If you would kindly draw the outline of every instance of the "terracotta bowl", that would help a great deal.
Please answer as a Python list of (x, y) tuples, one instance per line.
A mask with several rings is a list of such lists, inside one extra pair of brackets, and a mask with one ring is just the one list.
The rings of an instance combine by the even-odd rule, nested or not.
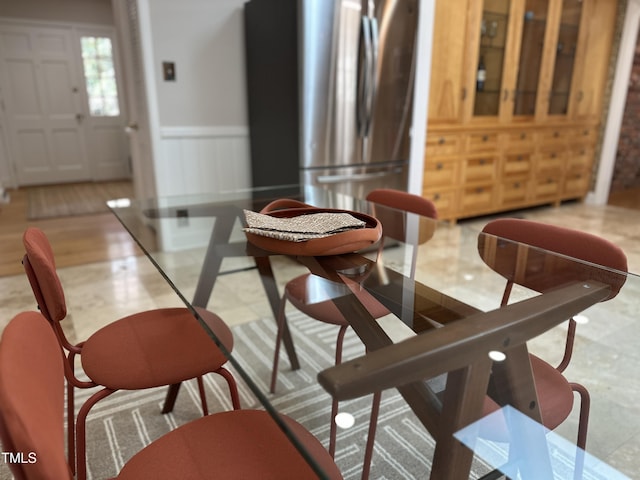
[(375, 218), (363, 213), (337, 209), (327, 209), (312, 207), (303, 207), (299, 208), (288, 208), (263, 212), (262, 213), (279, 218), (291, 218), (301, 215), (326, 212), (335, 213), (348, 213), (357, 218), (366, 222), (366, 227), (350, 230), (334, 234), (326, 237), (299, 242), (287, 241), (245, 232), (248, 241), (260, 248), (267, 251), (280, 254), (300, 256), (317, 256), (336, 255), (354, 252), (371, 246), (380, 239), (382, 232), (381, 223)]

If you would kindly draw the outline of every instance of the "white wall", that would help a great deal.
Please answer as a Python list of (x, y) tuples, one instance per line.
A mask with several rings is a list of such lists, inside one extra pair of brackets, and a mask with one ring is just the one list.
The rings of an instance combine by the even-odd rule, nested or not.
[[(249, 139), (244, 58), (244, 43), (243, 0), (137, 0), (146, 6), (140, 10), (148, 12), (148, 39), (150, 62), (145, 61), (147, 83), (152, 81), (149, 91), (155, 104), (149, 111), (157, 111), (156, 131), (153, 135), (155, 146), (154, 168), (157, 196), (168, 196), (203, 193), (250, 187), (251, 181)], [(157, 225), (163, 249), (172, 250), (178, 244), (188, 244), (179, 227), (166, 222)], [(176, 81), (171, 82), (163, 80), (162, 63), (166, 61), (175, 62)]]
[[(245, 87), (243, 11), (244, 0), (151, 0), (149, 4), (155, 74), (157, 79), (158, 106), (161, 126), (205, 126), (246, 127), (248, 123)], [(162, 80), (162, 61), (176, 62), (176, 82), (166, 82)]]
[(0, 0), (0, 17), (4, 17), (73, 23), (91, 23), (113, 25), (113, 17), (110, 0)]

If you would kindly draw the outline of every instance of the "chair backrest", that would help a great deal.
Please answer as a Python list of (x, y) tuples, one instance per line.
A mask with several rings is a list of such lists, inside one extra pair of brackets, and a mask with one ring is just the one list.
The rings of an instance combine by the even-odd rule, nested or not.
[[(429, 199), (403, 191), (392, 189), (375, 189), (366, 196), (367, 201), (374, 203), (374, 214), (383, 225), (383, 235), (400, 241), (405, 241), (406, 237), (406, 225), (405, 220), (390, 212), (385, 212), (385, 206), (393, 209), (415, 214), (433, 219), (437, 219), (437, 211), (435, 205)], [(432, 237), (435, 230), (435, 222), (429, 222), (428, 224), (422, 223), (420, 226), (420, 231), (418, 243), (424, 243)]]
[(23, 235), (23, 242), (26, 253), (23, 259), (23, 265), (39, 307), (44, 316), (51, 322), (58, 322), (64, 319), (67, 313), (64, 291), (56, 270), (54, 254), (51, 246), (45, 234), (39, 228), (29, 227)]
[(71, 479), (72, 475), (66, 459), (64, 440), (64, 382), (62, 352), (53, 331), (44, 317), (39, 312), (24, 312), (17, 315), (5, 328), (0, 343), (0, 437), (3, 443), (3, 451), (8, 453), (9, 467), (17, 480), (28, 479)]
[[(612, 292), (608, 299), (613, 298), (626, 281), (627, 263), (626, 255), (619, 247), (605, 239), (589, 233), (530, 220), (511, 218), (502, 218), (490, 222), (484, 227), (483, 232), (492, 236), (492, 241), (482, 234), (478, 239), (478, 247), (480, 256), (486, 264), (509, 281), (539, 292), (545, 291), (558, 287), (571, 281), (596, 280), (611, 285)], [(535, 247), (526, 251), (516, 245), (505, 242), (499, 243), (501, 238)], [(541, 250), (554, 252), (560, 255), (552, 258)], [(580, 264), (570, 259), (575, 258), (589, 263)], [(603, 266), (612, 271), (591, 266), (590, 264)]]

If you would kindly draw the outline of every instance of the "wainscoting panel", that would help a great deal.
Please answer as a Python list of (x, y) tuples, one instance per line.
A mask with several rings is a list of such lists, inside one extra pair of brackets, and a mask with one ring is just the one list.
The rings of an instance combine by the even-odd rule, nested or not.
[[(251, 169), (248, 127), (166, 127), (161, 129), (161, 136), (159, 161), (156, 165), (158, 196), (176, 196), (225, 191), (242, 188), (249, 188), (251, 184)], [(184, 237), (190, 235), (173, 220), (159, 223), (160, 244), (164, 250), (173, 251), (187, 246), (192, 247), (201, 246), (196, 239), (208, 238), (208, 235), (194, 235), (192, 239)], [(203, 229), (210, 231), (211, 225), (202, 224)], [(192, 232), (193, 224), (187, 231)]]

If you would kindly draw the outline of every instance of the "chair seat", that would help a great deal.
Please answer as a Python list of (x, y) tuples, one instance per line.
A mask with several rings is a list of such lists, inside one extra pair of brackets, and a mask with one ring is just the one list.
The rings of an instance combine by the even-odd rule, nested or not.
[[(285, 435), (266, 412), (255, 410), (236, 410), (238, 411), (217, 413), (186, 424), (155, 441), (128, 461), (117, 478), (121, 480), (146, 478), (191, 480), (215, 478), (226, 479), (293, 479), (318, 478)], [(289, 418), (282, 416), (287, 425), (330, 478), (342, 478), (334, 462), (318, 440), (300, 425)]]
[[(530, 354), (530, 360), (535, 382), (536, 392), (541, 410), (542, 423), (548, 430), (553, 430), (558, 426), (570, 415), (573, 406), (574, 396), (571, 386), (564, 376), (551, 365), (534, 355)], [(507, 426), (502, 416), (497, 416), (492, 423), (483, 425), (479, 435), (484, 438), (494, 441), (505, 442), (509, 441)], [(489, 415), (500, 409), (499, 405), (487, 396), (484, 401), (483, 416)]]
[(564, 376), (550, 364), (539, 358), (534, 355), (530, 355), (530, 360), (535, 380), (537, 397), (540, 405), (543, 425), (552, 431), (563, 422), (570, 414), (572, 410), (574, 401), (574, 394), (570, 384)]
[[(335, 305), (331, 299), (318, 301), (313, 301), (309, 298), (309, 292), (313, 291), (309, 284), (313, 281), (314, 277), (312, 274), (303, 274), (288, 282), (285, 288), (285, 295), (288, 301), (298, 309), (313, 318), (325, 323), (337, 325), (348, 325), (348, 322), (340, 311)], [(360, 290), (356, 294), (359, 300), (374, 318), (380, 318), (390, 313), (388, 310), (365, 290)], [(336, 288), (344, 287), (345, 291), (344, 295), (351, 293), (347, 287), (336, 285)], [(321, 282), (328, 281), (320, 279)]]
[[(217, 370), (226, 362), (226, 358), (187, 308), (165, 308), (137, 313), (119, 320), (99, 330), (84, 343), (81, 358), (83, 368), (88, 377), (94, 382), (114, 390), (125, 389), (132, 390), (173, 384)], [(230, 352), (233, 346), (232, 333), (226, 324), (214, 313), (201, 309), (199, 314)]]

